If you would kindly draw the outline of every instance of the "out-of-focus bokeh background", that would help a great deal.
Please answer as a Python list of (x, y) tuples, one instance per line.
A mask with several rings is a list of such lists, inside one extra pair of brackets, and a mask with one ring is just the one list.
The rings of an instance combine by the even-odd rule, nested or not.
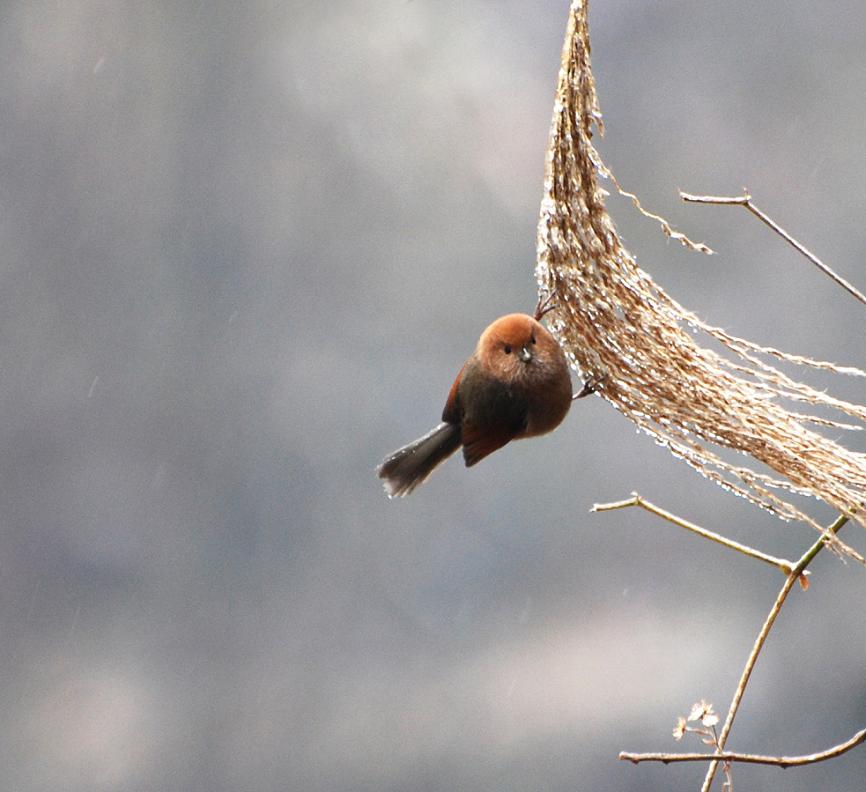
[[(618, 750), (676, 749), (670, 728), (702, 696), (723, 711), (782, 576), (637, 511), (590, 515), (591, 504), (639, 492), (683, 516), (782, 556), (796, 557), (815, 537), (805, 527), (784, 525), (693, 475), (598, 399), (580, 401), (555, 435), (508, 447), (469, 472), (453, 459), (410, 499), (389, 503), (373, 474), (380, 458), (436, 424), (451, 380), (491, 318), (534, 306), (534, 237), (547, 131), (566, 15), (567, 0), (115, 3), (95, 0), (20, 0), (0, 10), (0, 340), (0, 520), (0, 788), (25, 791), (176, 790), (226, 791), (696, 789), (704, 768), (625, 765)], [(866, 288), (866, 5), (861, 2), (646, 2), (607, 0), (591, 7), (594, 65), (608, 132), (600, 149), (624, 186), (719, 255), (690, 255), (617, 197), (610, 205), (629, 249), (673, 295), (707, 319), (754, 340), (824, 359), (866, 366), (866, 310), (740, 209), (683, 206), (676, 189), (733, 194), (746, 184), (761, 205), (849, 279)], [(734, 749), (795, 754), (828, 748), (866, 724), (866, 572), (825, 554), (815, 562), (811, 590), (792, 594), (755, 673), (729, 744)], [(736, 767), (734, 783), (754, 789), (859, 790), (866, 775), (866, 748), (802, 771)], [(805, 372), (795, 372), (847, 399), (866, 400), (864, 383)], [(863, 551), (862, 529), (850, 528), (845, 537)]]

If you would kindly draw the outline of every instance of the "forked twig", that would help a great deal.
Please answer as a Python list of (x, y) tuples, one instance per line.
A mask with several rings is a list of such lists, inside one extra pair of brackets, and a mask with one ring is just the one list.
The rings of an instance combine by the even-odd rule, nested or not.
[(698, 753), (682, 753), (678, 754), (664, 753), (635, 753), (621, 752), (618, 758), (636, 764), (646, 761), (661, 762), (665, 764), (679, 762), (708, 761), (716, 762), (721, 761), (773, 765), (783, 768), (812, 764), (840, 756), (866, 740), (866, 729), (863, 729), (844, 742), (824, 751), (808, 755), (794, 756), (781, 756), (777, 757), (764, 755), (732, 752), (723, 752), (714, 754)]
[(714, 778), (719, 762), (737, 761), (777, 765), (785, 767), (828, 759), (843, 753), (866, 739), (866, 730), (857, 734), (848, 741), (826, 751), (806, 757), (769, 757), (751, 754), (733, 754), (722, 752), (753, 669), (769, 633), (790, 591), (798, 581), (807, 589), (807, 567), (824, 546), (830, 537), (835, 535), (850, 518), (841, 514), (796, 563), (774, 557), (702, 528), (653, 504), (634, 491), (629, 499), (594, 505), (591, 511), (598, 512), (633, 507), (640, 507), (670, 522), (736, 551), (765, 562), (783, 571), (786, 575), (785, 581), (755, 641), (742, 673), (725, 721), (717, 741), (718, 751), (714, 754), (672, 754), (662, 753), (640, 754), (622, 752), (619, 758), (634, 762), (643, 761), (710, 761), (701, 792), (708, 792)]
[(762, 211), (753, 203), (749, 194), (729, 197), (721, 196), (702, 196), (694, 195), (680, 191), (681, 198), (687, 202), (720, 205), (738, 205), (744, 207), (779, 235), (829, 277), (863, 304), (866, 305), (866, 297), (859, 290), (833, 270), (805, 247)]
[[(745, 665), (718, 740), (719, 751), (723, 750), (738, 710), (739, 706), (752, 672), (769, 633), (791, 589), (811, 562), (824, 546), (830, 534), (835, 535), (849, 520), (848, 516), (840, 515), (827, 530), (803, 555), (787, 577), (756, 639)], [(715, 776), (719, 760), (713, 759), (709, 766), (700, 792), (708, 792)]]
[[(591, 512), (600, 512), (632, 507), (639, 507), (678, 526), (719, 544), (748, 556), (762, 561), (778, 569), (785, 575), (790, 575), (795, 567), (795, 563), (785, 559), (777, 558), (708, 530), (701, 527), (667, 511), (643, 498), (639, 493), (633, 492), (629, 499), (613, 502), (593, 505)], [(805, 589), (808, 585), (806, 578), (807, 573), (803, 572), (801, 584)]]

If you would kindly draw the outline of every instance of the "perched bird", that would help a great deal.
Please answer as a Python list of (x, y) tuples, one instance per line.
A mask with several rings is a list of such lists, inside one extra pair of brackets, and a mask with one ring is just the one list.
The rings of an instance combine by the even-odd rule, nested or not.
[(525, 314), (510, 314), (497, 319), (483, 331), (474, 353), (465, 363), (451, 387), (442, 415), (442, 422), (427, 434), (389, 455), (376, 470), (390, 498), (406, 496), (426, 480), (437, 466), (462, 447), (466, 466), (470, 467), (512, 440), (545, 434), (556, 428), (567, 414), (572, 400), (594, 392), (592, 382), (573, 398), (569, 368), (563, 351), (555, 339), (537, 320), (547, 310), (539, 307), (534, 318)]

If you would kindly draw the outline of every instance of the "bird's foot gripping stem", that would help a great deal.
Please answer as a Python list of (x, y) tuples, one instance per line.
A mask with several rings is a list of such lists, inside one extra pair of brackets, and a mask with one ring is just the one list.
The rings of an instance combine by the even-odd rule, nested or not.
[(540, 321), (545, 315), (555, 309), (556, 309), (557, 305), (555, 301), (557, 294), (556, 289), (544, 295), (540, 295), (537, 302), (534, 313), (534, 317), (536, 321)]
[(606, 379), (606, 375), (591, 375), (585, 382), (581, 390), (577, 393), (573, 395), (572, 399), (575, 400), (583, 398), (596, 392), (601, 383)]

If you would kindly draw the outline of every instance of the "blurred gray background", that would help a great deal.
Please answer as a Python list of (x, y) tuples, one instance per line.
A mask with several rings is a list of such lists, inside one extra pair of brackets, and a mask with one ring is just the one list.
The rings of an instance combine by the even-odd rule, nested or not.
[[(802, 526), (784, 525), (693, 475), (597, 398), (579, 402), (556, 434), (510, 446), (469, 471), (453, 459), (410, 499), (389, 503), (373, 474), (381, 457), (436, 424), (449, 386), (483, 327), (499, 314), (533, 308), (535, 224), (567, 2), (425, 0), (143, 3), (25, 0), (0, 7), (0, 374), (0, 675), (0, 789), (32, 791), (644, 790), (697, 789), (704, 768), (625, 765), (619, 750), (700, 749), (699, 741), (672, 742), (674, 720), (703, 696), (724, 713), (750, 647), (782, 576), (637, 511), (589, 515), (591, 504), (639, 492), (681, 515), (777, 554), (796, 557), (815, 537)], [(594, 65), (608, 132), (600, 150), (625, 187), (719, 255), (690, 255), (617, 197), (609, 203), (628, 247), (673, 295), (705, 318), (747, 338), (817, 357), (866, 367), (866, 311), (742, 210), (681, 205), (676, 189), (733, 194), (748, 185), (759, 204), (844, 275), (866, 289), (866, 3), (849, 2), (608, 2), (591, 6)], [(732, 749), (794, 754), (826, 749), (866, 725), (866, 572), (825, 554), (815, 562), (811, 590), (792, 594), (758, 665), (729, 744)], [(802, 771), (737, 766), (734, 785), (755, 790), (862, 790), (866, 747)], [(863, 403), (865, 383), (800, 371), (812, 383)], [(863, 529), (849, 528), (845, 537), (864, 551)], [(844, 441), (866, 451), (862, 435)]]

